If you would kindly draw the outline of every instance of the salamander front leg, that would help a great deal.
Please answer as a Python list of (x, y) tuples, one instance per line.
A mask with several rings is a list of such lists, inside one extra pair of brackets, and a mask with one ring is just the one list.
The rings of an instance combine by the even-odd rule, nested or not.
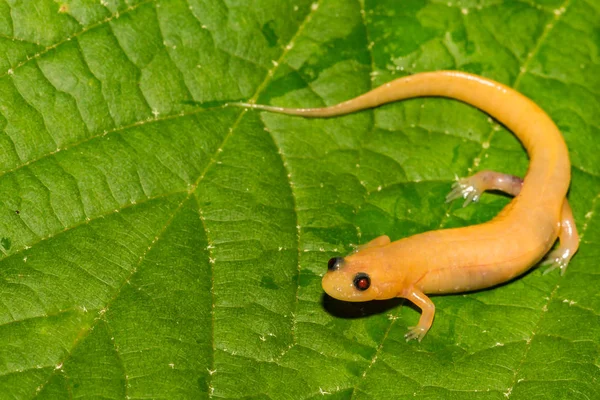
[(446, 197), (446, 203), (461, 197), (465, 199), (463, 203), (463, 207), (478, 200), (483, 192), (491, 190), (498, 190), (513, 196), (518, 195), (521, 189), (523, 181), (521, 178), (511, 175), (485, 170), (477, 173), (469, 177), (460, 179), (452, 186), (452, 191)]
[(384, 246), (390, 243), (390, 239), (387, 235), (383, 235), (376, 238), (365, 244), (361, 245), (358, 246), (355, 251), (356, 252), (364, 250), (368, 248)]
[(435, 306), (431, 300), (423, 293), (416, 289), (412, 288), (403, 293), (402, 296), (414, 303), (418, 307), (422, 309), (422, 313), (417, 326), (409, 327), (409, 331), (405, 336), (407, 341), (414, 339), (416, 339), (420, 342), (430, 328), (433, 322), (435, 311)]
[(579, 238), (571, 209), (567, 200), (565, 199), (563, 204), (560, 223), (559, 240), (559, 244), (558, 248), (550, 252), (546, 257), (546, 261), (543, 262), (542, 265), (550, 265), (543, 273), (544, 275), (559, 267), (563, 276), (570, 260), (577, 250), (579, 246)]

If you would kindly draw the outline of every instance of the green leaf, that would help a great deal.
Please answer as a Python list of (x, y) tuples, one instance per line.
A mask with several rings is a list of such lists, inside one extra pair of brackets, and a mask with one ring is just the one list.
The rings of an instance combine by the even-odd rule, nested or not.
[[(205, 0), (8, 0), (0, 3), (0, 344), (0, 399), (250, 398), (255, 399), (600, 399), (600, 275), (596, 267), (600, 251), (600, 60), (600, 6), (593, 0), (547, 0), (490, 2), (401, 0), (237, 1)], [(443, 201), (454, 179), (485, 168), (523, 175), (528, 159), (516, 138), (482, 112), (455, 101), (429, 98), (411, 100), (330, 120), (309, 120), (221, 106), (228, 101), (249, 100), (283, 106), (330, 106), (404, 75), (443, 68), (468, 71), (502, 81), (531, 97), (554, 118), (570, 146), (573, 178), (569, 197), (582, 238), (581, 247), (564, 276), (533, 271), (503, 286), (474, 293), (434, 297), (437, 310), (435, 324), (423, 341), (406, 343), (402, 336), (418, 319), (419, 311), (403, 300), (348, 305), (325, 297), (319, 284), (328, 259), (384, 233), (395, 239), (433, 229), (474, 224), (491, 219), (509, 200), (491, 193), (467, 209)]]

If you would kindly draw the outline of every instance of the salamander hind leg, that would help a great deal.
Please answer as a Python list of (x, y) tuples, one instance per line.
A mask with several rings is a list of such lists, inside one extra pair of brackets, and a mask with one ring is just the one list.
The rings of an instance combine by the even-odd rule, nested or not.
[(483, 192), (491, 190), (498, 190), (513, 196), (519, 195), (523, 182), (521, 178), (511, 175), (487, 170), (478, 172), (470, 177), (460, 179), (452, 186), (452, 190), (446, 197), (446, 202), (450, 202), (461, 197), (465, 199), (463, 203), (463, 208), (472, 202), (477, 202)]
[(572, 257), (579, 247), (579, 237), (574, 220), (571, 208), (566, 199), (565, 198), (563, 205), (561, 215), (559, 237), (559, 246), (548, 254), (542, 265), (550, 265), (543, 273), (544, 275), (560, 267), (561, 275), (564, 274)]

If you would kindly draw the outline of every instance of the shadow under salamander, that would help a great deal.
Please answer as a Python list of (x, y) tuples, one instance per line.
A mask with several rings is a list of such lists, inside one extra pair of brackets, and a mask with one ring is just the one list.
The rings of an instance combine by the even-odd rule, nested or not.
[(395, 298), (387, 300), (376, 300), (364, 302), (348, 302), (335, 299), (324, 293), (321, 301), (324, 309), (330, 314), (336, 317), (351, 319), (367, 317), (376, 314), (384, 313), (389, 310), (397, 307), (402, 304), (410, 307), (414, 307), (411, 302), (401, 298)]

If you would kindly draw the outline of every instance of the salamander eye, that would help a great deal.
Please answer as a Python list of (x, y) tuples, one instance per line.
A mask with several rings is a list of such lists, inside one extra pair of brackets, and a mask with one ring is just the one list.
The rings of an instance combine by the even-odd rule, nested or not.
[(341, 266), (344, 260), (342, 257), (334, 257), (336, 258), (331, 258), (328, 262), (328, 269), (329, 271), (333, 271), (339, 269)]
[(361, 272), (354, 277), (353, 283), (356, 289), (360, 291), (364, 291), (368, 289), (370, 287), (371, 281), (369, 275), (365, 273)]

